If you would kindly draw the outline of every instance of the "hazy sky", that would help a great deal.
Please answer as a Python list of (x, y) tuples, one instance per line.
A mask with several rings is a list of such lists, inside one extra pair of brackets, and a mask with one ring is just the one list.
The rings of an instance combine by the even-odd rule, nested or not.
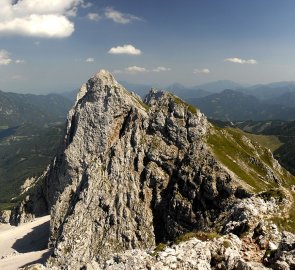
[(159, 85), (163, 86), (176, 82), (186, 85), (195, 85), (211, 81), (228, 79), (238, 82), (251, 84), (290, 80), (295, 80), (295, 0), (139, 0), (0, 0), (0, 90), (9, 91), (39, 93), (69, 91), (77, 88), (93, 74), (103, 67), (115, 73), (116, 79), (136, 83)]

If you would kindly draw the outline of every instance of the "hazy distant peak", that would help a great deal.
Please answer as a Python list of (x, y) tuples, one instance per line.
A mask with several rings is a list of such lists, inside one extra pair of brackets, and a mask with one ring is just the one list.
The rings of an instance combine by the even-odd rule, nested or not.
[(185, 86), (179, 83), (174, 83), (170, 85), (166, 88), (169, 90), (178, 90), (186, 88)]
[(205, 90), (211, 92), (220, 92), (225, 89), (232, 89), (234, 90), (238, 88), (243, 88), (244, 86), (240, 84), (230, 80), (219, 80), (217, 81), (209, 82), (207, 83), (195, 86), (194, 88), (197, 88)]

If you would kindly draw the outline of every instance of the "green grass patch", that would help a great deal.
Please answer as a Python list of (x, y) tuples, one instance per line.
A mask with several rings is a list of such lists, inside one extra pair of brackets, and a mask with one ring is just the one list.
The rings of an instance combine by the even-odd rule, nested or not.
[(161, 252), (165, 250), (167, 246), (167, 244), (163, 243), (159, 243), (155, 248), (153, 252), (151, 254), (152, 256), (156, 256), (159, 252)]
[(261, 167), (254, 164), (251, 161), (255, 155), (251, 146), (247, 145), (242, 138), (243, 134), (241, 131), (231, 128), (222, 129), (215, 126), (212, 131), (207, 140), (213, 151), (218, 160), (230, 170), (236, 174), (240, 179), (244, 181), (249, 185), (256, 191), (259, 192), (269, 187), (266, 183), (261, 180), (265, 177), (265, 173)]
[(291, 206), (289, 211), (286, 216), (279, 215), (279, 216), (272, 217), (270, 220), (276, 224), (279, 228), (282, 232), (282, 230), (286, 230), (292, 233), (295, 233), (295, 194), (293, 193), (292, 192), (293, 200), (293, 205)]
[(196, 238), (202, 241), (207, 241), (220, 237), (220, 235), (215, 232), (202, 232), (198, 231), (200, 232), (189, 232), (179, 236), (175, 241), (175, 244), (180, 244), (180, 243), (188, 241), (192, 239), (192, 238)]
[(283, 144), (277, 136), (271, 135), (259, 135), (255, 134), (245, 133), (246, 136), (250, 139), (257, 142), (258, 143), (262, 146), (269, 149), (273, 152), (283, 145)]
[(187, 107), (188, 111), (189, 111), (194, 114), (195, 112), (196, 114), (198, 110), (197, 109), (197, 108), (192, 105), (185, 102), (178, 97), (173, 95), (172, 95), (176, 104), (180, 104), (186, 107)]
[[(276, 169), (274, 165), (274, 160), (271, 152), (256, 141), (252, 140), (248, 133), (246, 133), (238, 129), (232, 128), (221, 128), (214, 126), (213, 127), (207, 139), (207, 142), (212, 149), (214, 154), (219, 161), (242, 180), (253, 188), (253, 191), (258, 192), (265, 191), (270, 189), (279, 187), (279, 185), (270, 179), (267, 173), (270, 169), (274, 172), (277, 178), (282, 180), (284, 185), (289, 186), (295, 183), (295, 177), (293, 176), (284, 169)], [(268, 136), (260, 137), (261, 140), (269, 137)], [(273, 138), (269, 140), (273, 142)]]

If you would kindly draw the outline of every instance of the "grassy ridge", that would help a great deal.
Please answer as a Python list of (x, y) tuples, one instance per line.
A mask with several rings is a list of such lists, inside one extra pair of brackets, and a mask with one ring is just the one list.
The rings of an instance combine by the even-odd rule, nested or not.
[[(264, 196), (268, 196), (277, 199), (278, 194), (286, 194), (280, 199), (287, 198), (291, 201), (292, 205), (287, 210), (286, 214), (275, 217), (271, 219), (273, 221), (281, 228), (295, 233), (295, 195), (292, 190), (292, 186), (295, 185), (295, 177), (284, 168), (280, 169), (277, 167), (270, 151), (262, 146), (271, 146), (273, 151), (280, 147), (281, 143), (278, 139), (273, 136), (267, 136), (253, 135), (234, 128), (221, 128), (214, 126), (211, 131), (210, 135), (208, 136), (207, 141), (217, 159), (250, 187), (255, 193), (263, 192)], [(271, 168), (275, 175), (275, 176), (282, 180), (282, 183), (277, 183), (268, 178), (267, 168)], [(282, 212), (287, 209), (281, 209)]]
[(258, 143), (262, 146), (266, 148), (268, 148), (273, 152), (278, 149), (284, 144), (277, 136), (271, 135), (262, 135), (247, 133), (244, 134), (250, 139), (257, 142)]
[[(295, 183), (295, 177), (290, 174), (284, 169), (278, 170), (273, 162), (275, 162), (270, 151), (251, 139), (253, 138), (257, 138), (242, 131), (234, 128), (225, 128), (213, 127), (208, 137), (207, 142), (211, 147), (215, 155), (227, 168), (233, 172), (242, 180), (250, 186), (254, 191), (259, 192), (271, 188), (279, 187), (279, 184), (274, 181), (271, 181), (268, 176), (268, 170), (272, 169), (276, 177), (282, 180), (285, 185), (290, 185), (287, 183)], [(279, 142), (275, 140), (270, 139), (274, 148), (278, 146)], [(264, 138), (263, 137), (259, 137), (260, 141)]]

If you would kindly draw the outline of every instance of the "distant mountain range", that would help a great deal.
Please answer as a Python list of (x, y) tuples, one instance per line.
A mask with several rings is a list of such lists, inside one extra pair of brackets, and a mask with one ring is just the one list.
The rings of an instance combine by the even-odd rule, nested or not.
[[(218, 81), (212, 82), (204, 84), (188, 87), (183, 85), (179, 83), (174, 83), (170, 85), (163, 88), (165, 90), (177, 95), (182, 98), (195, 98), (204, 97), (214, 93), (220, 92), (225, 89), (242, 89), (244, 86), (238, 83), (228, 80), (220, 80)], [(127, 89), (134, 92), (143, 97), (148, 93), (151, 88), (157, 88), (157, 87), (150, 85), (134, 84), (123, 81), (119, 82)], [(163, 89), (158, 89), (161, 90)]]
[[(277, 119), (282, 120), (295, 120), (295, 82), (280, 82), (263, 85), (245, 86), (229, 80), (221, 80), (191, 87), (187, 87), (181, 84), (175, 83), (164, 88), (202, 110), (208, 117), (221, 120), (273, 120)], [(35, 124), (41, 124), (45, 121), (55, 121), (60, 118), (64, 118), (75, 99), (77, 90), (58, 94), (40, 95), (7, 93), (0, 91), (0, 121), (1, 125), (10, 126), (17, 125), (28, 122)], [(134, 84), (126, 82), (121, 82), (124, 87), (144, 97), (152, 87), (151, 85), (138, 84)]]
[(45, 123), (57, 121), (64, 120), (68, 111), (72, 104), (70, 100), (60, 95), (56, 94), (41, 95), (25, 94), (20, 94), (0, 91), (0, 125), (3, 126), (8, 126), (8, 127), (20, 125), (26, 123), (41, 125)]
[[(186, 98), (187, 102), (197, 107), (210, 118), (229, 121), (250, 120), (295, 120), (295, 99), (292, 107), (285, 106), (286, 100), (282, 97), (276, 99), (276, 102), (269, 102), (272, 100), (261, 100), (254, 96), (245, 94), (246, 93), (233, 90), (225, 90), (220, 93), (216, 93), (202, 98)], [(278, 104), (280, 100), (283, 100), (282, 104)], [(291, 99), (289, 104), (292, 104)]]
[(257, 85), (246, 88), (244, 88), (239, 90), (245, 93), (245, 94), (252, 95), (262, 100), (271, 100), (275, 98), (277, 98), (284, 94), (289, 93), (294, 93), (295, 91), (295, 82), (290, 81), (292, 82), (280, 82), (263, 85)]

